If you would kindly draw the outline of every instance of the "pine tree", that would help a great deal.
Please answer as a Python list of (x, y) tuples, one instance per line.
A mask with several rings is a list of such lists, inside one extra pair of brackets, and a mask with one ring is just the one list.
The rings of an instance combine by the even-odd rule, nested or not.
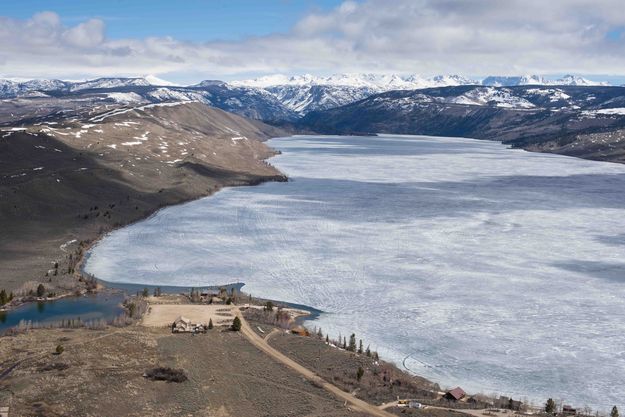
[(43, 284), (39, 284), (37, 288), (37, 296), (39, 297), (43, 297), (45, 294), (45, 288)]
[(368, 345), (365, 352), (366, 352), (366, 356), (369, 357), (371, 357), (371, 354), (370, 345)]
[(144, 298), (149, 296), (149, 291), (147, 287), (146, 286), (143, 290), (142, 295)]
[(619, 417), (619, 413), (617, 407), (615, 406), (614, 405), (611, 411), (610, 416), (611, 417)]
[(361, 338), (359, 341), (359, 345), (358, 352), (359, 354), (363, 354), (363, 343)]
[(210, 320), (209, 318), (208, 329), (213, 329), (214, 325), (213, 324), (212, 317)]
[(354, 352), (356, 351), (356, 339), (355, 334), (352, 333), (350, 337), (348, 349), (349, 351)]
[(136, 310), (136, 305), (133, 303), (129, 303), (127, 307), (129, 316), (131, 318), (133, 318), (135, 314)]
[(326, 344), (329, 344), (330, 340), (329, 342), (329, 336), (326, 334), (325, 340)]
[(0, 307), (8, 302), (8, 297), (5, 290), (3, 288), (0, 292)]
[(232, 326), (232, 330), (236, 331), (240, 331), (241, 329), (242, 324), (241, 321), (238, 316), (236, 316), (233, 321)]
[(545, 408), (545, 412), (551, 414), (553, 414), (554, 413), (556, 409), (556, 405), (554, 400), (551, 398), (549, 398), (546, 403)]
[(343, 337), (343, 349), (347, 349), (347, 344), (346, 337)]
[(364, 371), (362, 367), (359, 367), (357, 371), (357, 372), (356, 376), (358, 381), (360, 381), (364, 374)]

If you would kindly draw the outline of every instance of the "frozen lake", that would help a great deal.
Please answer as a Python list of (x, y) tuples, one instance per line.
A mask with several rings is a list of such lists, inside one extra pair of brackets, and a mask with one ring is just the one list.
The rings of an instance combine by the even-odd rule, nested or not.
[(605, 410), (622, 400), (619, 387), (625, 375), (625, 166), (509, 149), (498, 143), (465, 139), (395, 136), (373, 137), (310, 137), (276, 138), (269, 143), (284, 153), (270, 161), (291, 178), (291, 182), (227, 189), (214, 196), (163, 210), (146, 220), (112, 233), (94, 248), (85, 268), (105, 281), (196, 286), (242, 281), (253, 295), (310, 305), (326, 312), (315, 323), (333, 336), (354, 332), (382, 356), (447, 386), (460, 385), (471, 392), (495, 392), (542, 402), (549, 397)]

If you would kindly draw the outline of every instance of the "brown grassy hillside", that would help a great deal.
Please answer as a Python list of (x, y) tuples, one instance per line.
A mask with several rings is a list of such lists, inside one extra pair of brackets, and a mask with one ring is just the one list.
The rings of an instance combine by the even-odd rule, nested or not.
[[(265, 161), (273, 152), (261, 141), (282, 133), (275, 128), (198, 103), (169, 104), (103, 109), (96, 113), (79, 116), (46, 118), (18, 128), (5, 126), (0, 133), (0, 230), (0, 288), (15, 290), (32, 288), (36, 281), (46, 282), (49, 289), (72, 288), (76, 285), (76, 277), (67, 271), (75, 261), (80, 242), (94, 239), (102, 233), (145, 217), (161, 207), (209, 195), (224, 186), (250, 184), (271, 180), (284, 180), (283, 176)], [(53, 264), (60, 263), (55, 276)]]

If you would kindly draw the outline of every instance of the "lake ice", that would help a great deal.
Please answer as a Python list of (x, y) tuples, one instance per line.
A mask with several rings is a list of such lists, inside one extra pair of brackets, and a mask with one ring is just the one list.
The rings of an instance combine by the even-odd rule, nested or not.
[(85, 270), (108, 282), (198, 286), (242, 281), (253, 295), (309, 305), (327, 312), (313, 323), (334, 337), (354, 333), (384, 357), (445, 386), (459, 385), (472, 392), (499, 393), (541, 402), (550, 396), (579, 406), (588, 405), (605, 410), (622, 400), (618, 388), (625, 376), (625, 166), (511, 149), (498, 143), (466, 139), (395, 136), (374, 137), (297, 137), (273, 139), (270, 145), (284, 152), (270, 161), (291, 178), (290, 182), (226, 189), (211, 197), (161, 210), (151, 218), (111, 233), (93, 249)]

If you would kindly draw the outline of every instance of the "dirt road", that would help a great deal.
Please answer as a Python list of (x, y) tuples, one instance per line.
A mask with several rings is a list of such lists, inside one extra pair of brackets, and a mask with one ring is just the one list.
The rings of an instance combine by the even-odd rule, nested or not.
[(233, 311), (240, 319), (242, 323), (241, 332), (253, 345), (274, 359), (295, 371), (311, 382), (321, 387), (332, 394), (350, 404), (354, 410), (364, 412), (376, 417), (394, 417), (394, 415), (378, 408), (374, 405), (365, 402), (329, 383), (310, 370), (291, 359), (272, 347), (252, 329), (242, 315), (238, 308), (234, 308)]

